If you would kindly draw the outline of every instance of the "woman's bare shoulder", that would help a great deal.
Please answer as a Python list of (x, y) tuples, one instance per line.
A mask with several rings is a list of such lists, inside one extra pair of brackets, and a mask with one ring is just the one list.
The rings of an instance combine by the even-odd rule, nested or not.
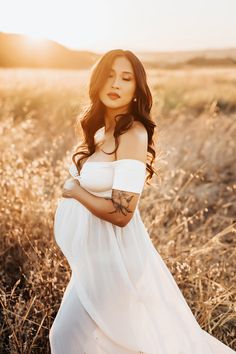
[(133, 122), (132, 128), (141, 132), (145, 132), (146, 130), (146, 128), (142, 122), (136, 120), (136, 121)]
[(117, 150), (117, 159), (136, 159), (146, 163), (148, 144), (148, 138), (147, 131), (145, 127), (142, 123), (138, 122), (135, 121), (131, 128), (123, 134), (121, 136), (120, 142), (119, 146)]

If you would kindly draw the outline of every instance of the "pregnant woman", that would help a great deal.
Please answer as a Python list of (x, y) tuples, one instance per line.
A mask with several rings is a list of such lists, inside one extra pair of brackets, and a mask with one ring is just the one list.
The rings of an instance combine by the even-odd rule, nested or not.
[(89, 89), (91, 104), (88, 110), (84, 113), (80, 122), (82, 135), (81, 142), (74, 152), (69, 170), (71, 177), (64, 183), (62, 195), (56, 210), (54, 224), (55, 239), (69, 263), (72, 273), (56, 317), (50, 330), (49, 337), (52, 354), (223, 354), (232, 354), (236, 352), (202, 329), (195, 318), (168, 268), (153, 245), (139, 213), (138, 204), (144, 185), (155, 172), (153, 165), (156, 156), (153, 139), (155, 125), (150, 116), (152, 104), (152, 96), (146, 81), (146, 73), (141, 62), (130, 50), (110, 50), (93, 67)]

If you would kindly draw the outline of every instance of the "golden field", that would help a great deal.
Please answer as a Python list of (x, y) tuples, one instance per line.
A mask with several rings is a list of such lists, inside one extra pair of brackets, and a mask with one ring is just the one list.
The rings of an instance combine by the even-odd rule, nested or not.
[[(139, 207), (141, 216), (155, 246), (170, 270), (201, 327), (232, 348), (236, 349), (236, 130), (236, 68), (208, 68), (188, 68), (175, 70), (147, 69), (148, 77), (154, 100), (152, 114), (158, 126), (156, 145), (157, 156), (155, 166), (159, 174), (153, 178), (151, 186), (145, 185)], [(57, 200), (61, 195), (62, 186), (67, 177), (72, 151), (77, 142), (74, 126), (76, 117), (87, 102), (87, 86), (89, 71), (33, 69), (0, 69), (0, 108), (1, 156), (0, 160), (1, 182), (1, 258), (0, 262), (1, 292), (0, 296), (1, 312), (0, 353), (50, 353), (48, 333), (59, 307), (63, 293), (70, 277), (69, 265), (55, 242), (53, 234), (53, 221)]]

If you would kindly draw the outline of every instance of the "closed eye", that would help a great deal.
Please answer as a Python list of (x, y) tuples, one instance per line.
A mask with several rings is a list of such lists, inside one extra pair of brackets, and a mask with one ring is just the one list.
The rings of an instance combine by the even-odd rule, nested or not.
[[(123, 80), (127, 81), (131, 81), (131, 79), (129, 79), (123, 78)], [(109, 78), (112, 77), (110, 74)]]

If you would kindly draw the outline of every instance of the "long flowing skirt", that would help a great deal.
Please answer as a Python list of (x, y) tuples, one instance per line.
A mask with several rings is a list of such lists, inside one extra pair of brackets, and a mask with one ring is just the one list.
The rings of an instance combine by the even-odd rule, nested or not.
[(195, 318), (175, 280), (165, 263), (153, 245), (137, 207), (130, 222), (122, 228), (101, 219), (91, 213), (80, 203), (72, 198), (62, 198), (56, 210), (54, 226), (55, 239), (68, 261), (72, 272), (70, 281), (66, 289), (57, 315), (50, 330), (49, 337), (52, 354), (183, 354), (235, 354), (236, 352), (202, 329)]

